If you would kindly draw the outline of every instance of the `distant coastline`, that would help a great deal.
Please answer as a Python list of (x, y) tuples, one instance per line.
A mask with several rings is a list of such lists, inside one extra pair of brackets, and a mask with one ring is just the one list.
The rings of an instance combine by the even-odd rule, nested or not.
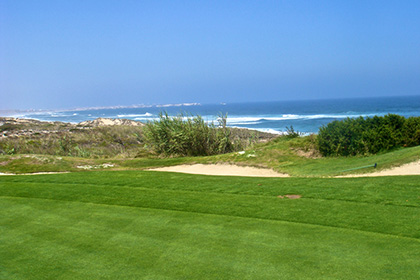
[(280, 134), (286, 131), (286, 127), (293, 126), (295, 130), (305, 133), (316, 133), (320, 127), (334, 120), (340, 120), (348, 117), (353, 118), (361, 116), (366, 117), (377, 115), (381, 116), (391, 113), (407, 117), (414, 116), (420, 116), (420, 96), (403, 96), (401, 97), (387, 97), (310, 100), (238, 103), (203, 104), (199, 103), (159, 104), (151, 105), (141, 104), (126, 106), (95, 107), (58, 110), (6, 110), (0, 111), (0, 115), (12, 117), (34, 119), (44, 121), (59, 121), (71, 123), (79, 123), (85, 121), (91, 121), (98, 118), (109, 118), (113, 119), (122, 118), (145, 122), (157, 119), (161, 112), (166, 112), (171, 116), (175, 116), (181, 113), (185, 115), (199, 115), (209, 122), (216, 121), (220, 113), (228, 115), (227, 125), (231, 127), (246, 128), (266, 132)]

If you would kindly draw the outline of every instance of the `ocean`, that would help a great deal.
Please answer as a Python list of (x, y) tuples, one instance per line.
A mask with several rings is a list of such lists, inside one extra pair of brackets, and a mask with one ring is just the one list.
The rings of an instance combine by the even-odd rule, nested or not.
[(45, 121), (58, 121), (76, 123), (101, 117), (106, 118), (125, 118), (145, 122), (157, 119), (161, 112), (166, 112), (171, 116), (175, 116), (181, 113), (185, 115), (200, 115), (208, 122), (216, 121), (219, 114), (228, 114), (227, 126), (246, 128), (279, 134), (286, 131), (286, 127), (293, 126), (294, 130), (307, 134), (312, 133), (317, 133), (319, 128), (334, 120), (339, 120), (347, 118), (374, 116), (382, 116), (389, 113), (401, 115), (406, 117), (415, 116), (420, 116), (420, 96), (405, 96), (403, 97), (360, 98), (346, 99), (311, 100), (299, 101), (280, 101), (268, 102), (205, 104), (192, 103), (186, 104), (148, 105), (121, 106), (106, 108), (88, 108), (65, 110), (53, 110), (20, 112), (11, 116), (15, 117), (35, 119)]

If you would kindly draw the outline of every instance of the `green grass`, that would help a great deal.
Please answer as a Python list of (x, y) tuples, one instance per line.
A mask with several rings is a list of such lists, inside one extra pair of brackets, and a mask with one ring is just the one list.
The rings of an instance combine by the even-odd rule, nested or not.
[[(0, 176), (0, 278), (7, 279), (117, 279), (396, 279), (420, 279), (420, 176), (369, 178), (250, 178), (207, 176), (139, 171), (101, 171), (50, 175), (24, 176)], [(294, 200), (277, 198), (277, 195), (298, 194), (303, 198)]]
[[(185, 158), (181, 157), (177, 158), (145, 158), (125, 160), (115, 158), (109, 159), (89, 159), (73, 157), (61, 157), (45, 155), (18, 155), (10, 156), (0, 155), (0, 172), (7, 173), (21, 174), (43, 172), (77, 172), (86, 171), (86, 169), (78, 168), (78, 166), (88, 166), (86, 165), (97, 166), (106, 163), (114, 165), (114, 167), (106, 169), (118, 170), (133, 169), (140, 169), (164, 166), (175, 165), (192, 162), (193, 158)], [(98, 170), (93, 168), (90, 170)]]

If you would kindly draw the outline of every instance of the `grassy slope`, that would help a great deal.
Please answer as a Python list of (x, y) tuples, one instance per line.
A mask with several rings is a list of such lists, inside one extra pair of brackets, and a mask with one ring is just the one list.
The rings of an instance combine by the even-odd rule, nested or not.
[[(345, 172), (341, 171), (378, 163), (378, 169), (383, 169), (420, 159), (420, 146), (411, 148), (400, 149), (390, 152), (367, 157), (310, 158), (302, 156), (302, 151), (310, 154), (314, 152), (316, 147), (316, 135), (291, 139), (287, 137), (278, 137), (266, 143), (253, 144), (257, 139), (262, 140), (272, 139), (272, 135), (244, 129), (232, 129), (233, 138), (237, 138), (250, 144), (244, 146), (250, 147), (244, 154), (234, 153), (208, 157), (182, 158), (159, 158), (143, 145), (144, 140), (142, 128), (122, 125), (102, 127), (83, 126), (66, 123), (49, 123), (32, 120), (25, 120), (5, 119), (0, 117), (0, 122), (4, 123), (0, 128), (0, 132), (7, 133), (8, 137), (0, 137), (0, 154), (13, 154), (11, 155), (0, 155), (0, 172), (25, 173), (53, 171), (84, 171), (76, 166), (98, 166), (104, 163), (111, 163), (115, 165), (114, 169), (120, 170), (129, 169), (144, 169), (149, 167), (175, 165), (185, 163), (210, 163), (223, 162), (271, 168), (277, 171), (287, 173), (293, 176), (330, 176), (355, 173), (361, 173), (375, 171), (371, 168)], [(26, 155), (22, 153), (31, 153)]]
[[(298, 155), (297, 149), (306, 149), (308, 137), (295, 139), (280, 138), (270, 142), (256, 145), (242, 154), (235, 153), (206, 157), (189, 157), (167, 158), (147, 157), (132, 159), (120, 159), (116, 158), (104, 159), (90, 159), (71, 157), (61, 157), (41, 155), (28, 155), (0, 156), (0, 172), (27, 173), (46, 171), (84, 171), (76, 167), (82, 165), (99, 165), (105, 163), (111, 163), (115, 165), (114, 169), (120, 170), (131, 169), (143, 169), (152, 167), (194, 163), (217, 163), (224, 162), (237, 164), (271, 168), (277, 171), (287, 173), (293, 176), (330, 176), (371, 172), (405, 164), (420, 159), (420, 147), (404, 148), (389, 152), (371, 156), (315, 158), (310, 158)], [(347, 172), (342, 171), (353, 168), (370, 165), (378, 164), (377, 169), (369, 168)]]
[[(2, 212), (0, 219), (0, 276), (6, 279), (21, 278), (57, 279), (86, 278), (201, 279), (277, 279), (281, 277), (299, 279), (329, 278), (336, 279), (419, 279), (418, 263), (420, 256), (420, 184), (417, 176), (372, 178), (334, 179), (310, 178), (247, 178), (206, 176), (138, 171), (102, 172), (72, 174), (0, 177), (0, 205)], [(276, 196), (285, 194), (299, 194), (303, 197), (297, 200), (281, 199)]]
[[(256, 145), (253, 149), (242, 155), (236, 154), (223, 155), (218, 158), (236, 163), (248, 164), (260, 166), (267, 166), (277, 171), (287, 173), (293, 176), (327, 176), (347, 174), (365, 173), (397, 166), (420, 159), (420, 146), (409, 148), (402, 148), (390, 152), (367, 156), (345, 157), (333, 157), (311, 158), (297, 155), (297, 150), (305, 150), (310, 145), (309, 142), (310, 137), (305, 137), (290, 139), (283, 137), (267, 143)], [(374, 164), (375, 163), (379, 164), (377, 169), (371, 168), (356, 170), (349, 172), (342, 172), (345, 170)]]

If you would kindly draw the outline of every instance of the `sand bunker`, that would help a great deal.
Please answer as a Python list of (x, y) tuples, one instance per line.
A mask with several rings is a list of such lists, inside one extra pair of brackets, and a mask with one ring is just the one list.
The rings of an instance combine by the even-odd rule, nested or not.
[(178, 172), (182, 173), (197, 174), (208, 175), (231, 176), (236, 176), (259, 177), (289, 177), (289, 174), (284, 174), (278, 173), (270, 169), (264, 169), (252, 167), (245, 167), (233, 165), (223, 164), (196, 164), (192, 165), (182, 165), (150, 169), (148, 170), (157, 171)]
[(364, 174), (358, 174), (339, 176), (337, 177), (372, 177), (383, 176), (414, 175), (420, 175), (420, 161), (416, 161), (418, 162), (414, 162), (397, 167), (395, 167), (390, 169)]
[(0, 173), (0, 176), (10, 176), (14, 175), (12, 176), (29, 175), (37, 175), (54, 174), (62, 174), (71, 173), (69, 172), (37, 172), (35, 173), (25, 173), (21, 174), (9, 173)]
[[(265, 177), (290, 177), (286, 174), (278, 173), (270, 169), (264, 169), (251, 167), (247, 167), (225, 164), (195, 164), (193, 165), (182, 165), (150, 169), (148, 170), (157, 171), (178, 172), (182, 173), (197, 174), (208, 175), (231, 176)], [(409, 175), (420, 175), (420, 161), (416, 161), (399, 167), (366, 174), (356, 174), (337, 176), (338, 177), (367, 177), (386, 176)]]
[[(286, 174), (278, 173), (270, 169), (257, 168), (253, 167), (247, 167), (225, 164), (195, 164), (193, 165), (182, 165), (149, 169), (147, 170), (156, 171), (178, 172), (183, 173), (207, 175), (230, 176), (262, 177), (290, 177)], [(420, 175), (420, 161), (417, 161), (397, 167), (386, 170), (364, 174), (354, 174), (338, 176), (336, 177), (367, 177), (409, 175)], [(38, 172), (40, 173), (19, 174), (22, 175), (31, 175), (52, 174), (69, 173), (67, 172)], [(0, 173), (0, 175), (17, 175), (12, 173)]]

